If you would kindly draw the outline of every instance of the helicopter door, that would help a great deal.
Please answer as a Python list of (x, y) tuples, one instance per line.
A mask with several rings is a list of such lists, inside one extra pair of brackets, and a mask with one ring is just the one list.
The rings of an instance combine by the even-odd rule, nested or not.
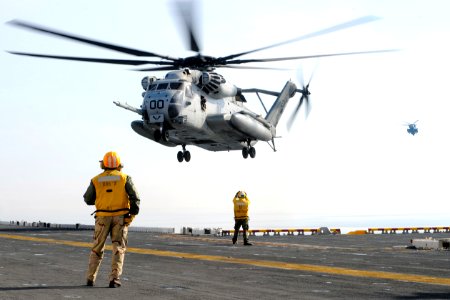
[(205, 113), (203, 109), (202, 111), (201, 105), (201, 101), (200, 96), (197, 92), (194, 85), (189, 84), (185, 85), (184, 93), (185, 99), (183, 109), (180, 117), (183, 117), (184, 122), (190, 126), (198, 129), (203, 127), (203, 124), (205, 120)]

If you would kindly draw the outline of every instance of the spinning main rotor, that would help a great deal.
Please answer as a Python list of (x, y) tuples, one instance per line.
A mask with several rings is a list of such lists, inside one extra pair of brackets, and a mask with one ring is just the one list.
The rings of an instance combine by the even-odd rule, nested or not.
[[(220, 57), (207, 56), (202, 54), (193, 26), (192, 13), (192, 7), (189, 2), (178, 2), (176, 6), (183, 24), (186, 30), (189, 43), (189, 49), (197, 54), (195, 55), (186, 57), (178, 58), (147, 51), (140, 50), (104, 42), (60, 31), (19, 20), (13, 20), (7, 23), (15, 26), (91, 45), (138, 57), (148, 57), (157, 58), (158, 60), (124, 59), (95, 58), (89, 57), (64, 56), (13, 51), (9, 51), (9, 53), (20, 55), (36, 57), (78, 61), (137, 66), (144, 66), (134, 70), (139, 71), (153, 71), (176, 70), (188, 68), (204, 71), (211, 71), (218, 68), (261, 69), (275, 69), (270, 68), (251, 66), (241, 66), (250, 63), (258, 63), (282, 61), (324, 57), (374, 53), (387, 52), (396, 50), (381, 50), (354, 52), (323, 54), (304, 56), (280, 57), (274, 58), (252, 59), (237, 59), (243, 56), (264, 50), (277, 47), (295, 42), (330, 33), (378, 20), (376, 16), (367, 16), (356, 19), (285, 41), (259, 48), (251, 50)], [(156, 67), (146, 66), (147, 65), (156, 65)]]
[[(197, 53), (192, 56), (178, 58), (147, 51), (126, 47), (68, 33), (19, 20), (13, 20), (7, 23), (15, 26), (95, 46), (134, 56), (140, 58), (154, 58), (158, 60), (96, 58), (88, 57), (65, 56), (13, 51), (9, 51), (11, 54), (45, 58), (123, 65), (141, 66), (134, 71), (166, 71), (188, 69), (203, 71), (212, 71), (217, 68), (252, 69), (276, 69), (269, 67), (249, 66), (245, 64), (295, 60), (324, 57), (376, 53), (396, 51), (395, 49), (351, 52), (284, 57), (252, 59), (238, 59), (241, 57), (264, 50), (331, 33), (378, 20), (380, 18), (373, 16), (365, 16), (288, 40), (263, 47), (251, 50), (220, 57), (207, 56), (202, 54), (193, 25), (193, 1), (177, 1), (174, 6), (185, 29), (190, 51)], [(309, 111), (309, 104), (310, 94), (309, 89), (310, 79), (305, 86), (302, 75), (300, 79), (301, 89), (297, 89), (301, 96), (292, 116), (288, 122), (288, 128), (290, 128), (302, 104), (306, 104), (306, 115)]]

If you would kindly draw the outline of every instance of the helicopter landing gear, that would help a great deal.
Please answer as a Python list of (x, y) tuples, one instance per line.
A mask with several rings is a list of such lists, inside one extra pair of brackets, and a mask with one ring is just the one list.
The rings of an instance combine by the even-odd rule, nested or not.
[(179, 162), (182, 162), (184, 160), (187, 162), (189, 162), (191, 158), (191, 156), (190, 152), (185, 149), (186, 145), (184, 144), (182, 145), (183, 151), (179, 151), (177, 154), (177, 158)]
[(158, 142), (162, 140), (166, 142), (170, 141), (169, 140), (169, 132), (161, 127), (159, 130), (155, 130), (154, 133), (154, 139), (157, 143)]
[(255, 158), (256, 154), (256, 151), (254, 147), (250, 147), (249, 150), (249, 154), (251, 158)]
[(157, 142), (159, 142), (161, 139), (162, 138), (162, 134), (160, 130), (155, 130), (154, 133), (154, 140)]
[(256, 152), (255, 148), (250, 145), (250, 141), (247, 142), (248, 145), (242, 149), (242, 154), (245, 160), (246, 159), (247, 159), (250, 154), (251, 159), (252, 158), (255, 158), (256, 154)]

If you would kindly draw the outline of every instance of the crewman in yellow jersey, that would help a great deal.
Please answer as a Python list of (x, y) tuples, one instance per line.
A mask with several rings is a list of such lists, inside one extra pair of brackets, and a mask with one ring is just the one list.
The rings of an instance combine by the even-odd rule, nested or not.
[(249, 221), (248, 209), (250, 202), (247, 195), (244, 191), (238, 191), (235, 196), (233, 200), (234, 206), (234, 216), (235, 220), (234, 233), (232, 240), (233, 244), (237, 243), (237, 238), (241, 225), (243, 229), (243, 235), (244, 245), (248, 246), (252, 245), (248, 239), (248, 234), (247, 232), (249, 228), (248, 220)]
[(120, 277), (122, 272), (127, 242), (128, 227), (134, 218), (139, 212), (140, 199), (132, 181), (131, 177), (121, 172), (123, 166), (116, 152), (108, 152), (100, 162), (101, 167), (104, 171), (92, 179), (88, 188), (84, 195), (84, 201), (89, 205), (95, 205), (96, 207), (94, 240), (89, 259), (89, 263), (87, 275), (87, 286), (93, 286), (95, 282), (104, 253), (106, 239), (110, 234), (112, 245), (112, 268), (109, 277), (109, 288), (121, 287)]

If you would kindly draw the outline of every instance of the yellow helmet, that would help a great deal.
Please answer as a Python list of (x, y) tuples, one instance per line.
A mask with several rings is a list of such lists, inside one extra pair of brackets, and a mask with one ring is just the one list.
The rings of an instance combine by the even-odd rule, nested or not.
[(114, 169), (119, 167), (120, 165), (121, 167), (121, 162), (120, 158), (115, 151), (110, 151), (105, 154), (102, 162), (105, 168)]

